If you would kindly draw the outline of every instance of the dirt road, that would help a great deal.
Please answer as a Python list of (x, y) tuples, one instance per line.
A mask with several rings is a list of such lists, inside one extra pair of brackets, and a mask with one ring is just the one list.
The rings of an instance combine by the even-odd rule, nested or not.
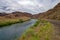
[(55, 30), (54, 35), (54, 40), (60, 40), (60, 21), (52, 20), (47, 20), (50, 22), (54, 25), (54, 32)]

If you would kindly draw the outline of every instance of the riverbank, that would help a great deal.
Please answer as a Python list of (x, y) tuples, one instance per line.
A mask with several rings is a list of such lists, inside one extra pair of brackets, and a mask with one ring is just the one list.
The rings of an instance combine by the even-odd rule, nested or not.
[(52, 40), (53, 38), (53, 29), (54, 29), (52, 24), (49, 22), (45, 20), (41, 20), (37, 21), (34, 25), (35, 26), (30, 27), (32, 28), (27, 29), (25, 33), (23, 33), (23, 34), (19, 40)]
[(11, 25), (1, 28), (0, 29), (0, 40), (17, 40), (20, 36), (21, 38), (21, 36), (25, 31), (27, 29), (34, 25), (37, 20), (33, 19), (30, 20), (23, 23), (19, 23)]
[(14, 24), (18, 23), (22, 23), (31, 19), (27, 17), (23, 17), (21, 18), (10, 18), (12, 19), (8, 18), (4, 18), (6, 19), (2, 18), (0, 20), (0, 27), (2, 27)]

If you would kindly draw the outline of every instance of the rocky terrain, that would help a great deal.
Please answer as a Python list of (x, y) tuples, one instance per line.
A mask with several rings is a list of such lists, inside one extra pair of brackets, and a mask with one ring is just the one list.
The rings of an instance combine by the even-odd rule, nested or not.
[(52, 9), (51, 9), (46, 12), (41, 13), (37, 14), (36, 14), (32, 17), (36, 18), (40, 18), (38, 19), (42, 18), (47, 19), (51, 19), (60, 20), (60, 3), (58, 4)]

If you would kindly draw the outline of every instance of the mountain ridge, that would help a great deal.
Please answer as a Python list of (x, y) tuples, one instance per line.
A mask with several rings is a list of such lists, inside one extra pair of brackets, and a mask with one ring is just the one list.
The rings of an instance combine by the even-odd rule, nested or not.
[(0, 13), (0, 17), (10, 18), (14, 18), (25, 17), (23, 16), (27, 17), (30, 17), (31, 19), (32, 15), (32, 14), (25, 12), (20, 12), (16, 11), (18, 12), (6, 13)]
[(58, 3), (54, 8), (49, 10), (46, 12), (41, 13), (37, 14), (36, 14), (32, 17), (36, 18), (41, 19), (39, 18), (49, 19), (53, 19), (60, 20), (60, 3)]

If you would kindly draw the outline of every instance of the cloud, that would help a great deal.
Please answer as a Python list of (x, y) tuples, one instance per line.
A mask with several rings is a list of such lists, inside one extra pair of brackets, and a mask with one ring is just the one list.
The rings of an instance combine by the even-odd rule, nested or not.
[(34, 14), (41, 12), (47, 11), (48, 10), (52, 8), (58, 3), (60, 2), (60, 0), (0, 0), (0, 12), (7, 12), (20, 11), (28, 12)]

